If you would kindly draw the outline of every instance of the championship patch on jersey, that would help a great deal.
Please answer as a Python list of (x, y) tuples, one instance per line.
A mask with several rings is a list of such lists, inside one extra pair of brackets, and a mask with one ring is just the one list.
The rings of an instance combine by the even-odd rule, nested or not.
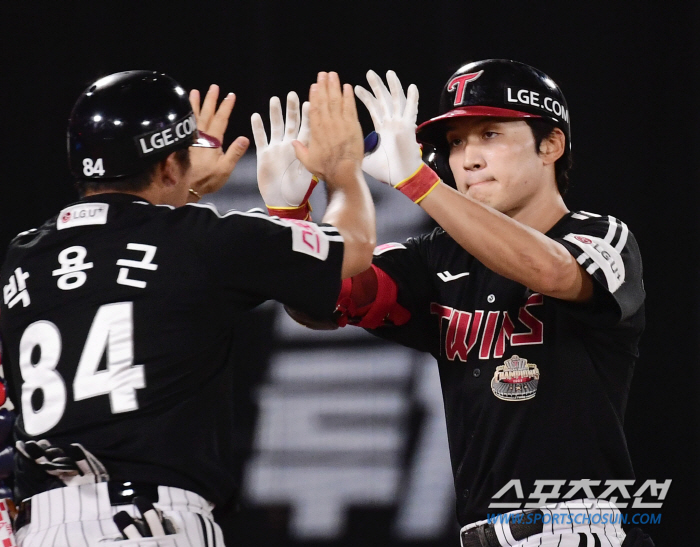
[(313, 223), (300, 220), (289, 219), (284, 222), (289, 224), (292, 230), (292, 247), (293, 251), (306, 254), (323, 261), (327, 259), (329, 251), (329, 235), (324, 232), (321, 227)]
[(537, 365), (532, 363), (528, 363), (526, 359), (513, 355), (512, 357), (504, 361), (504, 365), (498, 366), (494, 374), (491, 384), (492, 392), (497, 398), (507, 401), (515, 401), (526, 400), (534, 398), (536, 394), (540, 375)]
[(57, 230), (61, 230), (79, 226), (106, 224), (109, 205), (104, 203), (87, 203), (85, 204), (73, 205), (62, 210), (59, 214), (57, 220)]

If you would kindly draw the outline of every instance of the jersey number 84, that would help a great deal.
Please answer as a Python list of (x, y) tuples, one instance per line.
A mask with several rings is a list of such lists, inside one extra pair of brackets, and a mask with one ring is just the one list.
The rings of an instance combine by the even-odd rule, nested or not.
[[(135, 390), (146, 387), (144, 365), (133, 365), (133, 302), (122, 302), (103, 305), (98, 309), (91, 326), (80, 359), (73, 383), (73, 395), (75, 401), (108, 394), (112, 413), (130, 412), (139, 408)], [(55, 324), (49, 321), (41, 320), (28, 325), (21, 338), (19, 349), (19, 363), (22, 380), (21, 406), (24, 428), (27, 434), (34, 436), (44, 433), (58, 424), (65, 410), (67, 395), (65, 381), (56, 369), (61, 356), (62, 342), (60, 331)], [(43, 401), (37, 410), (33, 402), (38, 389), (43, 392)], [(106, 353), (107, 370), (98, 370), (102, 356)], [(38, 354), (37, 363), (31, 360)]]

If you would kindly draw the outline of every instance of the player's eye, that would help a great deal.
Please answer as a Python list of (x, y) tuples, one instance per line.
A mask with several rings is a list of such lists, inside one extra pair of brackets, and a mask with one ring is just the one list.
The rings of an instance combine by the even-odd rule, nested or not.
[(456, 137), (452, 137), (448, 136), (447, 138), (449, 147), (452, 148), (460, 146), (463, 142), (460, 138)]
[(486, 139), (491, 139), (496, 137), (499, 133), (495, 131), (486, 131), (483, 133), (483, 137)]

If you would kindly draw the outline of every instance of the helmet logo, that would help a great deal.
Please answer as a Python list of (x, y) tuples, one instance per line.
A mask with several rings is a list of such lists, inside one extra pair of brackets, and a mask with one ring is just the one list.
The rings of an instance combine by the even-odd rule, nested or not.
[(447, 86), (447, 91), (450, 92), (456, 90), (454, 104), (456, 107), (463, 101), (465, 89), (468, 83), (478, 79), (484, 72), (482, 69), (480, 72), (464, 74), (451, 79)]
[(506, 101), (509, 103), (515, 103), (527, 105), (544, 110), (555, 117), (561, 118), (564, 122), (569, 123), (569, 115), (568, 111), (564, 105), (554, 98), (546, 95), (541, 97), (542, 93), (533, 90), (523, 89), (515, 90), (515, 88), (508, 87), (506, 90)]
[(167, 148), (173, 145), (178, 141), (182, 139), (187, 139), (197, 128), (194, 114), (191, 113), (167, 127), (154, 132), (141, 135), (135, 138), (138, 143), (138, 151), (140, 156), (147, 156), (150, 154), (156, 153), (162, 149)]

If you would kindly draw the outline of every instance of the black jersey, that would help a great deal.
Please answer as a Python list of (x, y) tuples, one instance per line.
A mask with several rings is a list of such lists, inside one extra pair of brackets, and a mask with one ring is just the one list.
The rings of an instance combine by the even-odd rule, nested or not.
[(612, 217), (580, 212), (566, 214), (546, 235), (564, 245), (594, 279), (594, 297), (586, 304), (576, 304), (537, 294), (522, 285), (490, 271), (441, 229), (403, 243), (379, 246), (373, 263), (388, 273), (399, 286), (398, 301), (412, 313), (411, 320), (402, 327), (383, 327), (369, 332), (430, 353), (438, 360), (457, 499), (458, 520), (464, 525), (501, 511), (489, 507), (490, 502), (517, 502), (515, 489), (496, 501), (491, 498), (514, 478), (527, 490), (535, 480), (634, 479), (623, 430), (623, 420), (639, 339), (644, 327), (642, 268), (638, 246), (625, 224)]
[(138, 197), (122, 194), (99, 194), (68, 207), (37, 230), (21, 233), (11, 244), (0, 274), (3, 296), (0, 312), (3, 358), (11, 394), (20, 414), (15, 431), (20, 440), (46, 438), (55, 444), (79, 442), (103, 461), (113, 480), (155, 483), (193, 491), (218, 504), (235, 493), (232, 451), (232, 370), (228, 353), (236, 333), (231, 326), (235, 317), (270, 298), (320, 317), (333, 311), (339, 289), (343, 250), (342, 238), (333, 226), (271, 218), (261, 213), (232, 211), (221, 216), (212, 206), (191, 204), (178, 208), (151, 205)]

